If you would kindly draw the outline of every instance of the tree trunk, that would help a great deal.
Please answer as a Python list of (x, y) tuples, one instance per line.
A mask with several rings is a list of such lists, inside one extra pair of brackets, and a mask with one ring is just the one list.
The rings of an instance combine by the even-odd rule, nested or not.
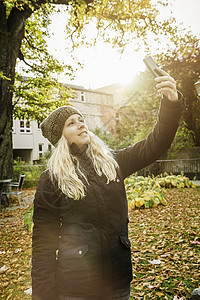
[(15, 8), (12, 9), (8, 18), (6, 16), (6, 8), (4, 3), (0, 3), (0, 32), (1, 36), (0, 41), (0, 70), (1, 74), (0, 83), (0, 179), (12, 178), (13, 168), (13, 160), (12, 137), (12, 99), (13, 95), (11, 87), (14, 83), (15, 77), (15, 73), (16, 61), (20, 50), (21, 44), (24, 34), (25, 22), (27, 18), (31, 15), (32, 11), (28, 9), (20, 11)]

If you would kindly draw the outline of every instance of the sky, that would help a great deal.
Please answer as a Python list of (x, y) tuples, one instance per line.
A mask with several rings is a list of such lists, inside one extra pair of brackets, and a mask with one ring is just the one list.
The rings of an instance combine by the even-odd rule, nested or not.
[[(131, 82), (136, 74), (145, 70), (145, 66), (143, 60), (146, 54), (142, 49), (136, 52), (131, 44), (126, 48), (123, 55), (118, 53), (117, 50), (112, 48), (111, 45), (100, 42), (96, 46), (87, 48), (85, 47), (79, 48), (75, 53), (77, 58), (81, 60), (84, 64), (83, 69), (79, 69), (75, 74), (75, 78), (72, 82), (65, 78), (61, 78), (62, 82), (83, 86), (86, 88), (94, 89), (115, 83), (121, 83), (125, 85)], [(190, 28), (193, 33), (199, 36), (200, 34), (200, 0), (174, 0), (173, 11), (178, 23), (182, 22), (184, 27)], [(53, 34), (48, 42), (50, 52), (65, 63), (71, 62), (69, 60), (69, 56), (66, 50), (65, 32), (65, 24), (64, 20), (65, 16), (60, 15), (54, 17), (52, 20), (51, 29)]]

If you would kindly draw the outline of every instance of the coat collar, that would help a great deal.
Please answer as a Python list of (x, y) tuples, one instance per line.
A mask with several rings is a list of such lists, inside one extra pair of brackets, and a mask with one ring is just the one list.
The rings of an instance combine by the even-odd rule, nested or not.
[(85, 145), (81, 148), (79, 148), (74, 142), (70, 145), (69, 149), (70, 147), (70, 151), (72, 155), (77, 157), (80, 158), (84, 159), (88, 159), (88, 154), (87, 156), (86, 150), (88, 149), (88, 145), (87, 144)]

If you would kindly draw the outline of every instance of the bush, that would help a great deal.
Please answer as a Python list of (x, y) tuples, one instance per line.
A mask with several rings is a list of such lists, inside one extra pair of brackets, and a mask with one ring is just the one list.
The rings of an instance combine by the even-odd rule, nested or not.
[(125, 185), (127, 194), (128, 204), (130, 209), (141, 208), (141, 207), (148, 208), (155, 207), (159, 204), (167, 205), (167, 202), (164, 197), (163, 188), (193, 188), (197, 186), (191, 182), (188, 178), (182, 175), (171, 175), (165, 174), (164, 176), (150, 177), (136, 176), (132, 176), (126, 179), (125, 180)]
[(159, 184), (156, 183), (155, 179), (149, 178), (151, 177), (136, 176), (132, 176), (126, 179), (125, 180), (125, 185), (126, 189), (129, 208), (132, 209), (143, 207), (148, 208), (155, 207), (159, 204), (162, 203), (160, 204), (166, 205), (167, 203), (164, 197), (164, 195), (162, 189)]
[(178, 128), (177, 132), (176, 133), (175, 138), (170, 148), (167, 153), (167, 157), (168, 159), (172, 159), (176, 157), (181, 150), (186, 147), (193, 147), (195, 146), (194, 141), (194, 132), (190, 130), (187, 128), (187, 124), (183, 121)]
[(17, 181), (16, 182), (19, 180), (20, 174), (25, 174), (25, 176), (24, 187), (28, 188), (29, 187), (33, 187), (37, 186), (38, 181), (42, 172), (46, 169), (46, 162), (45, 160), (44, 164), (39, 165), (39, 164), (32, 165), (32, 164), (27, 165), (26, 163), (19, 158), (16, 160), (14, 160), (14, 164), (13, 181)]
[(171, 174), (171, 175), (166, 174), (166, 176), (162, 177), (163, 176), (157, 177), (156, 182), (161, 186), (159, 187), (166, 188), (195, 188), (196, 186), (196, 185), (192, 183), (193, 182), (189, 180), (189, 178), (183, 175), (175, 175)]

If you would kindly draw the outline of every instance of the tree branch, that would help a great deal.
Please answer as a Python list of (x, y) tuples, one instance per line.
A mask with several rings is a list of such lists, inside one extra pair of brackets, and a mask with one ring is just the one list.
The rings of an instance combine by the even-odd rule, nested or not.
[(34, 67), (34, 65), (29, 64), (25, 59), (23, 54), (20, 49), (19, 53), (18, 58), (22, 61), (33, 70), (38, 72), (42, 74), (44, 73), (39, 69), (40, 68)]
[[(20, 30), (24, 28), (25, 26), (26, 19), (30, 17), (33, 12), (33, 11), (28, 5), (28, 3), (26, 3), (22, 8), (20, 11), (17, 7), (13, 7), (8, 18), (7, 22), (8, 26), (8, 30), (12, 36), (16, 36)], [(42, 5), (43, 4), (60, 4), (67, 5), (72, 1), (70, 0), (54, 0), (50, 2), (49, 0), (41, 0), (35, 2), (35, 10), (39, 9)], [(93, 0), (85, 0), (83, 1), (87, 4), (89, 4), (95, 1)], [(74, 0), (74, 2), (78, 2), (78, 0)]]
[(44, 50), (45, 49), (41, 49), (39, 48), (34, 46), (29, 39), (25, 36), (24, 38), (27, 42), (31, 48), (46, 54), (48, 54), (48, 51)]

